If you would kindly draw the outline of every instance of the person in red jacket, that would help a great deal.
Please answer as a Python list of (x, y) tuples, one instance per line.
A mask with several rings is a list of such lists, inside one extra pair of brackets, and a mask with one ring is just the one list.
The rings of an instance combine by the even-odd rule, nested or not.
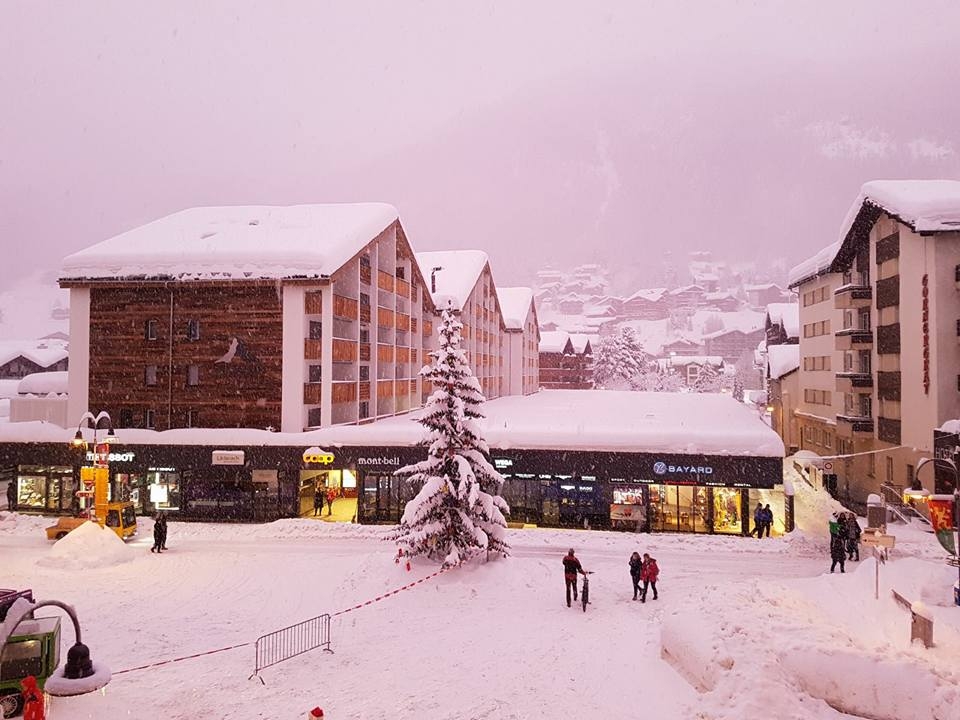
[(656, 585), (659, 573), (659, 570), (656, 559), (652, 558), (648, 553), (644, 553), (641, 572), (641, 578), (643, 581), (643, 588), (641, 594), (641, 602), (645, 602), (648, 589), (648, 587), (652, 587), (654, 601), (658, 598), (657, 586)]
[(571, 548), (563, 559), (564, 574), (566, 586), (566, 596), (567, 606), (571, 608), (571, 587), (572, 593), (573, 601), (577, 601), (577, 573), (584, 574), (580, 561), (575, 557), (574, 550)]

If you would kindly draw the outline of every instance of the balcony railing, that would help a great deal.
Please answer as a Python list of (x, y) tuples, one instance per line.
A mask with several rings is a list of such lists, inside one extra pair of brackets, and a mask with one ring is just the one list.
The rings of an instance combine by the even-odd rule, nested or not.
[(845, 328), (835, 332), (835, 349), (839, 351), (861, 349), (869, 349), (873, 343), (873, 334), (871, 330), (866, 330), (854, 328)]
[(855, 283), (851, 283), (842, 286), (834, 291), (835, 309), (870, 308), (873, 295), (872, 288), (868, 285), (863, 285)]
[(842, 437), (856, 437), (873, 436), (874, 422), (872, 417), (866, 417), (843, 415), (838, 414), (836, 418), (837, 420), (837, 434)]
[(836, 373), (836, 390), (843, 393), (858, 392), (869, 392), (873, 386), (873, 376), (869, 373), (847, 372)]

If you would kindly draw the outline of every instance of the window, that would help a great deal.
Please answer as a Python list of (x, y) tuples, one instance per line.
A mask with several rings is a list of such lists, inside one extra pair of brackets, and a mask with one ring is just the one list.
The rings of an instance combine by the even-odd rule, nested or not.
[(885, 469), (886, 481), (889, 485), (893, 483), (893, 459), (890, 457), (885, 457)]
[(867, 457), (868, 457), (868, 476), (875, 477), (876, 473), (876, 456), (874, 453), (870, 453)]
[(309, 339), (318, 340), (322, 339), (322, 323), (318, 321), (310, 321), (309, 326)]
[(186, 423), (186, 427), (191, 428), (199, 426), (199, 411), (195, 410), (188, 410), (187, 413)]
[(914, 483), (915, 475), (915, 469), (913, 465), (907, 463), (906, 468), (906, 487), (912, 487)]
[(157, 333), (157, 329), (158, 323), (156, 319), (146, 320), (145, 327), (145, 339), (150, 340), (156, 340), (158, 336)]
[(200, 339), (200, 327), (199, 320), (192, 319), (187, 322), (186, 336), (189, 341), (196, 341)]
[(194, 364), (187, 366), (187, 386), (195, 386), (199, 385), (199, 366)]
[(369, 401), (361, 401), (359, 404), (359, 418), (364, 419), (369, 418)]
[(868, 395), (859, 395), (859, 417), (868, 418), (872, 418), (872, 398)]
[(400, 266), (396, 268), (396, 277), (399, 279), (405, 279), (405, 268), (402, 266)]
[(322, 382), (322, 365), (310, 365), (308, 373), (309, 381), (311, 383), (318, 383)]
[(313, 408), (308, 410), (308, 420), (307, 422), (309, 427), (317, 427), (321, 425), (322, 421), (321, 408)]
[(360, 331), (359, 341), (362, 343), (370, 343), (370, 334), (368, 328), (361, 328)]
[(124, 428), (128, 428), (133, 426), (133, 415), (132, 410), (128, 409), (121, 409), (119, 417), (119, 427)]
[(151, 409), (145, 410), (145, 427), (148, 429), (155, 429), (155, 411)]
[(860, 350), (858, 354), (859, 364), (859, 372), (862, 374), (871, 374), (871, 351), (867, 350)]
[(359, 305), (364, 306), (370, 307), (370, 298), (369, 294), (361, 292), (359, 295)]
[(360, 381), (369, 381), (370, 377), (370, 369), (368, 365), (363, 365), (359, 367), (359, 377)]
[(145, 369), (144, 379), (145, 385), (149, 386), (153, 386), (157, 385), (157, 365), (148, 365)]
[(960, 265), (956, 265), (955, 268), (955, 281), (960, 282)]
[(824, 432), (824, 446), (828, 449), (833, 449), (833, 435), (828, 432)]

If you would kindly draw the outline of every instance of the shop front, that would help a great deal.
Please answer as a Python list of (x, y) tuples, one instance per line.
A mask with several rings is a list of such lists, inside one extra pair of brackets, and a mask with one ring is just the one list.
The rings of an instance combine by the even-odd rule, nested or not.
[[(323, 516), (325, 511), (328, 517), (333, 517), (335, 507), (337, 519), (353, 521), (357, 513), (358, 479), (354, 463), (346, 464), (346, 456), (338, 450), (337, 452), (317, 447), (310, 447), (302, 452), (302, 466), (299, 472), (299, 496), (298, 504), (300, 516)], [(329, 500), (332, 495), (333, 501), (332, 506)]]

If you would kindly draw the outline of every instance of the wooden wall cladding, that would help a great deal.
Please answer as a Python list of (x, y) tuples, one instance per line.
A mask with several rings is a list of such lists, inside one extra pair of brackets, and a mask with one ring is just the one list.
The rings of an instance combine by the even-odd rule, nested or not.
[[(91, 288), (90, 315), (90, 409), (109, 411), (118, 427), (124, 410), (132, 414), (131, 425), (144, 428), (147, 410), (153, 410), (156, 430), (187, 426), (187, 411), (196, 412), (196, 425), (204, 427), (280, 427), (282, 352), (282, 323), (281, 298), (274, 284), (185, 284), (161, 285), (129, 285)], [(190, 365), (199, 367), (199, 384), (192, 386), (186, 384)], [(145, 385), (146, 366), (156, 366), (157, 385)], [(199, 338), (188, 339), (188, 321), (198, 322)], [(156, 339), (147, 339), (145, 331), (148, 321), (155, 321)]]
[(396, 313), (396, 329), (403, 331), (410, 331), (410, 316), (402, 313)]
[(318, 405), (322, 402), (321, 397), (321, 390), (322, 386), (321, 383), (304, 384), (304, 404), (309, 405)]
[(390, 292), (394, 292), (394, 276), (382, 270), (378, 270), (378, 287), (383, 290)]
[(308, 339), (310, 338), (304, 340), (304, 358), (308, 360), (320, 360), (322, 357), (322, 341), (318, 339)]
[(364, 401), (369, 400), (371, 395), (370, 386), (370, 382), (360, 382), (359, 385), (359, 400)]
[(340, 403), (355, 402), (357, 399), (357, 384), (354, 382), (334, 382), (332, 385), (332, 402), (335, 404)]
[(405, 363), (409, 362), (410, 358), (410, 353), (409, 348), (403, 347), (397, 347), (396, 350), (397, 363)]
[(370, 361), (371, 357), (371, 351), (369, 343), (361, 343), (359, 346), (359, 359), (362, 361)]
[(394, 327), (395, 318), (395, 314), (392, 310), (378, 306), (377, 315), (377, 323), (379, 327), (391, 328)]
[(432, 330), (433, 328), (432, 321), (428, 320), (423, 320), (423, 336), (426, 337), (432, 336)]
[(402, 297), (406, 298), (410, 298), (410, 283), (400, 278), (396, 278), (396, 294)]
[(338, 295), (334, 295), (333, 302), (333, 314), (338, 317), (353, 320), (358, 319), (358, 301), (351, 298)]
[(392, 380), (382, 380), (377, 382), (377, 393), (378, 399), (391, 398), (394, 393), (394, 384)]
[(304, 293), (304, 310), (306, 314), (313, 314), (318, 315), (322, 314), (322, 295), (320, 291), (309, 291)]
[(377, 349), (377, 354), (378, 362), (393, 362), (394, 358), (394, 347), (391, 345), (378, 344)]
[(358, 357), (358, 344), (353, 341), (333, 338), (332, 343), (332, 358), (333, 362), (340, 362), (345, 363), (356, 362)]

